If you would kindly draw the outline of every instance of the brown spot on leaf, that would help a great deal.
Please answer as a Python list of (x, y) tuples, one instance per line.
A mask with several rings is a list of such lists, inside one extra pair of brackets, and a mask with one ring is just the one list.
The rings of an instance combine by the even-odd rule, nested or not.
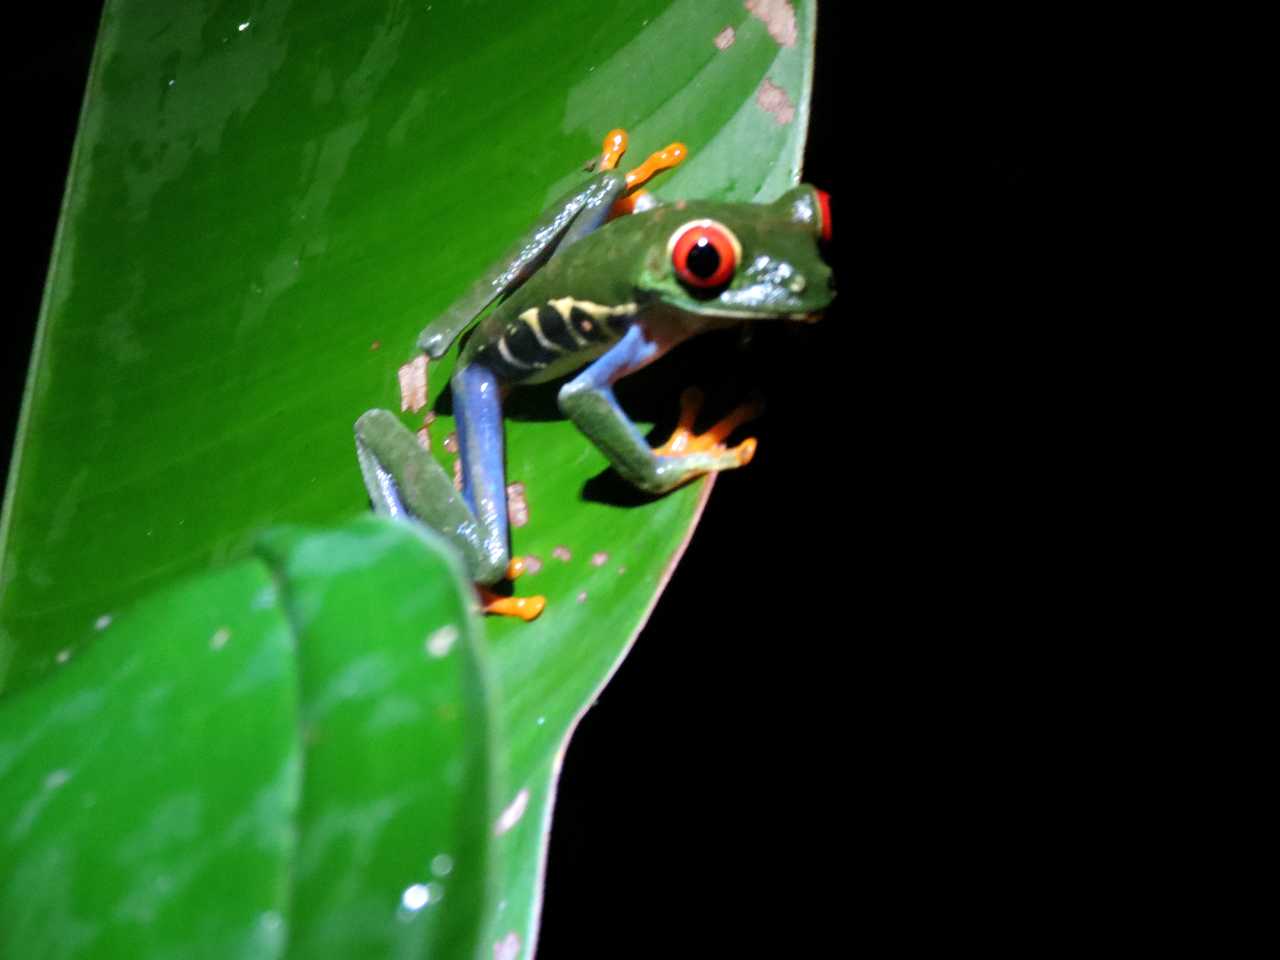
[(380, 340), (373, 340), (370, 346), (370, 351), (376, 351), (380, 349), (381, 345)]
[(760, 107), (775, 118), (779, 125), (789, 124), (795, 117), (795, 107), (787, 93), (783, 88), (773, 83), (770, 79), (766, 78), (757, 93), (756, 100)]
[(725, 27), (713, 40), (714, 45), (720, 50), (724, 51), (730, 48), (736, 40), (736, 33), (734, 29), (731, 25)]
[(427, 359), (425, 355), (419, 355), (413, 360), (401, 366), (398, 371), (398, 375), (401, 394), (401, 411), (417, 412), (427, 405)]
[(451, 454), (457, 454), (459, 449), (458, 436), (456, 432), (450, 432), (445, 438), (442, 445), (445, 451)]
[(430, 451), (431, 447), (430, 435), (428, 428), (424, 426), (417, 431), (417, 438), (420, 446), (426, 451)]
[(461, 492), (463, 488), (463, 471), (461, 459), (457, 458), (453, 462), (454, 484), (455, 490)]
[(745, 0), (745, 7), (753, 16), (763, 22), (771, 37), (781, 46), (792, 47), (796, 46), (798, 31), (795, 10), (790, 0)]

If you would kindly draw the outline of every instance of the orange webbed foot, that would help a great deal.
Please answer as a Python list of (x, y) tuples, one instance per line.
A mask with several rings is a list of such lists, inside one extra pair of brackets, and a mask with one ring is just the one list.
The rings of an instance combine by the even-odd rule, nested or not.
[(695, 422), (703, 403), (703, 396), (700, 390), (690, 387), (681, 394), (681, 414), (676, 428), (665, 443), (653, 451), (656, 455), (673, 457), (698, 453), (728, 456), (734, 466), (744, 466), (753, 458), (757, 445), (756, 438), (749, 438), (731, 449), (725, 447), (724, 442), (737, 428), (759, 416), (763, 409), (763, 403), (758, 397), (740, 405), (702, 434), (694, 434)]
[[(648, 209), (656, 205), (656, 200), (641, 187), (659, 172), (678, 166), (688, 155), (687, 146), (677, 141), (652, 154), (641, 164), (625, 175), (625, 192), (614, 204), (609, 215), (611, 219)], [(617, 129), (606, 135), (600, 169), (614, 170), (627, 145), (627, 138), (624, 131)]]

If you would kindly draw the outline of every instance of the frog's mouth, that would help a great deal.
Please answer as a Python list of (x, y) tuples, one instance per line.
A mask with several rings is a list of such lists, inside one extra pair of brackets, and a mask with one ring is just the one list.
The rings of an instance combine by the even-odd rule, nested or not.
[(735, 320), (752, 321), (782, 320), (788, 322), (811, 324), (821, 320), (825, 311), (825, 307), (814, 311), (752, 310), (730, 309), (704, 306), (698, 308), (698, 313), (702, 315)]
[(825, 310), (819, 310), (800, 314), (792, 314), (784, 317), (785, 321), (806, 324), (813, 324), (819, 322), (824, 316)]

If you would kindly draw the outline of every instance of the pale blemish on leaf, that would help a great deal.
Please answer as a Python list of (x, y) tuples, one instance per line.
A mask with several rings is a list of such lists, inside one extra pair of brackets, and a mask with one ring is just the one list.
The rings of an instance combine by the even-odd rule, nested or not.
[(458, 436), (456, 431), (448, 434), (445, 438), (442, 444), (444, 450), (448, 453), (453, 454), (457, 454), (459, 450), (459, 445)]
[(576, 599), (578, 604), (584, 604), (588, 597), (587, 591), (580, 591), (578, 594)]
[(529, 798), (529, 790), (525, 788), (520, 790), (512, 802), (502, 812), (495, 825), (495, 834), (499, 836), (506, 833), (517, 824), (527, 809)]
[(506, 489), (509, 524), (514, 527), (523, 527), (529, 523), (529, 512), (524, 483), (515, 482), (508, 485)]
[(713, 42), (717, 49), (724, 51), (730, 48), (733, 44), (736, 38), (736, 32), (731, 25), (726, 27), (714, 38)]
[(56, 660), (58, 664), (64, 664), (68, 662), (72, 655), (70, 648), (65, 648), (56, 654)]
[(756, 100), (759, 106), (767, 113), (774, 117), (779, 125), (787, 125), (795, 118), (795, 107), (787, 93), (783, 88), (773, 83), (770, 79), (766, 78), (757, 93)]
[(44, 786), (45, 790), (55, 790), (66, 784), (71, 778), (70, 772), (64, 769), (59, 769), (51, 772), (45, 777)]
[(798, 31), (795, 10), (790, 0), (746, 0), (745, 7), (755, 17), (763, 22), (770, 35), (779, 45), (790, 48), (796, 46)]
[(552, 554), (553, 557), (567, 563), (572, 559), (572, 555), (569, 549), (562, 545), (558, 545), (553, 549)]
[(401, 411), (417, 412), (426, 406), (428, 386), (427, 373), (427, 357), (421, 354), (402, 366), (397, 370), (401, 395)]
[(601, 551), (592, 555), (590, 563), (594, 566), (599, 567), (608, 562), (609, 556), (607, 552)]
[(110, 625), (112, 621), (112, 617), (108, 614), (103, 614), (97, 618), (94, 624), (95, 628), (100, 631), (107, 629)]
[(453, 865), (453, 859), (447, 854), (442, 853), (434, 857), (431, 862), (431, 869), (433, 874), (440, 877), (446, 876), (452, 871)]
[(427, 651), (432, 657), (441, 658), (448, 654), (459, 637), (459, 630), (455, 625), (447, 624), (434, 631), (427, 640), (425, 646)]
[(226, 645), (230, 638), (231, 634), (229, 628), (221, 627), (211, 637), (209, 643), (210, 647), (215, 651), (221, 650)]
[(519, 937), (513, 930), (494, 944), (493, 955), (494, 960), (517, 960), (520, 950), (521, 942)]
[(533, 555), (527, 555), (524, 557), (525, 563), (525, 574), (535, 574), (541, 571), (543, 567), (543, 562), (540, 557)]

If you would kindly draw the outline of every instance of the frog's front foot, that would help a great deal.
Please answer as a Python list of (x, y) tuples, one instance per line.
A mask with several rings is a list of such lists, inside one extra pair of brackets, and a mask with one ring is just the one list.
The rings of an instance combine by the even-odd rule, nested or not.
[(700, 390), (690, 387), (681, 394), (681, 414), (676, 428), (666, 442), (653, 450), (653, 454), (667, 462), (663, 465), (682, 482), (700, 474), (745, 466), (753, 458), (757, 445), (755, 438), (749, 438), (729, 449), (724, 441), (740, 426), (758, 416), (763, 411), (763, 404), (758, 398), (740, 405), (702, 434), (694, 433), (695, 422), (703, 403), (703, 396)]

